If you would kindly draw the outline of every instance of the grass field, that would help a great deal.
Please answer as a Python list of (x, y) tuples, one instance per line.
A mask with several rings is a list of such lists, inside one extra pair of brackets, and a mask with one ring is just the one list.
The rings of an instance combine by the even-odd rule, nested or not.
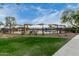
[(50, 56), (54, 54), (57, 50), (67, 42), (68, 42), (68, 39), (62, 38), (57, 38), (43, 37), (18, 37), (14, 38), (0, 38), (0, 55), (5, 56), (3, 55), (10, 56), (29, 56), (27, 55), (32, 56)]

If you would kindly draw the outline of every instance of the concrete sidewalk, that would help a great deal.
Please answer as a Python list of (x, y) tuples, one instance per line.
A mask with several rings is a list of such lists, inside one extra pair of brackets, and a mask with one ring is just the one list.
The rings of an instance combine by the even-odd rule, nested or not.
[(79, 35), (78, 35), (73, 38), (66, 44), (53, 55), (54, 56), (79, 56)]

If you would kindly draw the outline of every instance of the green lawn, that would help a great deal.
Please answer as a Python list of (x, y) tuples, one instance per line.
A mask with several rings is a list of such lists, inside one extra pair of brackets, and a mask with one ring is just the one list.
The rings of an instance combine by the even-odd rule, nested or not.
[(67, 42), (68, 42), (68, 39), (62, 38), (57, 38), (43, 37), (18, 37), (16, 38), (0, 38), (0, 55), (3, 55), (1, 56), (5, 55), (9, 55), (10, 57), (10, 55), (15, 56), (23, 56), (21, 55), (25, 56), (29, 55), (34, 56), (45, 56), (43, 55), (48, 56), (50, 56), (54, 54), (59, 48)]

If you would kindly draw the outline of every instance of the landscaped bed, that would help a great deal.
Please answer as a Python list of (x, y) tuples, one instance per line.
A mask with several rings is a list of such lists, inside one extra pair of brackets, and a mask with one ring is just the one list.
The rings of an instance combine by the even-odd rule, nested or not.
[(61, 47), (66, 43), (70, 40), (69, 39), (63, 38), (57, 38), (43, 37), (17, 37), (13, 38), (0, 38), (0, 55), (10, 55), (8, 56), (12, 55), (13, 57), (13, 55), (18, 56), (18, 55), (23, 56), (21, 55), (25, 56), (23, 55), (28, 56), (26, 55), (33, 56), (38, 56), (36, 55), (40, 56), (44, 56), (43, 55), (47, 56), (51, 56), (52, 55)]

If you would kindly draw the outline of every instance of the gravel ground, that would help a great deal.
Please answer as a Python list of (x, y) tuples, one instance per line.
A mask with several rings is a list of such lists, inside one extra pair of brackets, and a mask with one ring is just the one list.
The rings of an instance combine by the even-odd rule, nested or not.
[(44, 35), (27, 35), (15, 34), (4, 34), (0, 33), (0, 38), (7, 38), (12, 37), (23, 36), (27, 36), (27, 37), (31, 36), (32, 38), (32, 36), (37, 37), (55, 37), (60, 38), (58, 37), (63, 38), (69, 38), (70, 39), (77, 35), (78, 34), (72, 33), (66, 33), (60, 34), (56, 34)]

